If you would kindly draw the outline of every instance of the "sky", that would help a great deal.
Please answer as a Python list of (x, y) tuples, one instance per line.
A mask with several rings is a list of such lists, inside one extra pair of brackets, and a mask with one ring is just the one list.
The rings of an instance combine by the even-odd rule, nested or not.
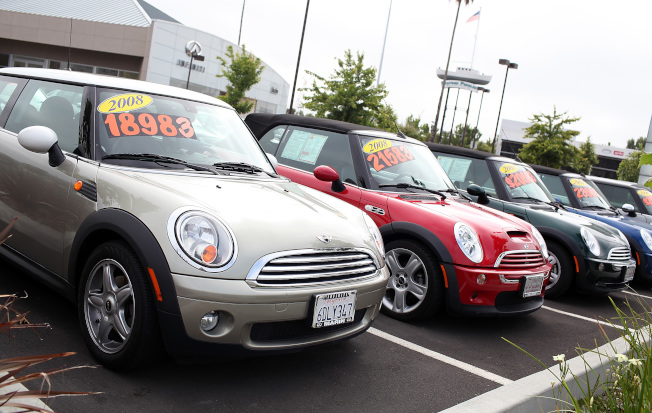
[[(471, 94), (462, 90), (455, 106), (456, 89), (450, 93), (444, 129), (449, 130), (452, 121), (463, 123), (468, 106), (468, 123), (479, 128), (484, 140), (494, 137), (506, 73), (507, 78), (500, 118), (526, 122), (535, 114), (551, 115), (554, 110), (580, 119), (569, 127), (581, 132), (577, 140), (624, 147), (628, 139), (647, 136), (652, 114), (652, 0), (634, 0), (623, 2), (600, 0), (475, 0), (468, 5), (462, 4), (454, 40), (449, 71), (459, 66), (468, 67), (493, 76), (480, 106), (480, 93)], [(394, 108), (401, 123), (410, 114), (430, 124), (434, 123), (442, 82), (436, 75), (436, 68), (445, 68), (457, 10), (456, 0), (310, 0), (297, 87), (311, 86), (307, 70), (329, 78), (347, 50), (363, 53), (365, 65), (379, 68), (382, 59), (380, 78), (389, 92), (386, 102)], [(145, 0), (182, 23), (236, 43), (240, 34), (242, 44), (278, 73), (293, 87), (307, 0), (232, 0)], [(503, 58), (518, 64), (518, 68), (508, 70), (497, 62)], [(466, 21), (479, 10), (479, 21)], [(299, 93), (295, 98), (294, 108), (301, 102)], [(387, 36), (383, 56), (383, 43), (387, 27)]]

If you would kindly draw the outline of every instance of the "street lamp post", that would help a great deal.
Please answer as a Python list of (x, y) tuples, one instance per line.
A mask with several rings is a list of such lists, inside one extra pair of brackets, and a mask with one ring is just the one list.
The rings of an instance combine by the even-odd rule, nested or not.
[(508, 73), (510, 68), (514, 69), (518, 69), (518, 64), (511, 62), (507, 59), (499, 59), (499, 64), (506, 66), (506, 72), (501, 99), (497, 120), (494, 137), (492, 143), (492, 153), (495, 153), (495, 146), (497, 135), (497, 133), (500, 117), (504, 95), (507, 79)]
[(308, 14), (310, 0), (307, 0), (306, 7), (301, 37), (299, 49), (295, 74), (292, 92), (291, 96), (290, 105), (288, 111), (289, 114), (294, 114), (294, 109), (293, 107), (297, 81), (300, 64), (300, 62), (305, 31)]
[(468, 121), (468, 117), (470, 109), (471, 98), (473, 94), (473, 91), (469, 91), (469, 99), (467, 104), (465, 120), (464, 125), (464, 127), (461, 140), (461, 145), (457, 145), (464, 147), (465, 137)]
[(190, 58), (189, 69), (186, 87), (187, 90), (189, 87), (190, 75), (192, 70), (193, 60), (204, 61), (204, 57), (201, 53), (202, 49), (200, 44), (196, 41), (192, 40), (187, 43), (185, 49), (187, 54)]
[(482, 92), (481, 97), (481, 101), (479, 105), (478, 115), (476, 123), (476, 133), (473, 135), (470, 147), (473, 149), (475, 138), (478, 132), (479, 121), (483, 98), (485, 92), (489, 94), (490, 90), (483, 87), (478, 87), (478, 90)]

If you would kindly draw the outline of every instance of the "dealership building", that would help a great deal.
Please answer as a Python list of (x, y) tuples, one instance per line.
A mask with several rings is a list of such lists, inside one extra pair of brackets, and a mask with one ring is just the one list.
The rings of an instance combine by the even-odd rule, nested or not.
[[(497, 147), (500, 155), (512, 158), (516, 158), (519, 151), (525, 144), (533, 141), (524, 137), (527, 128), (533, 125), (531, 123), (502, 119)], [(627, 158), (632, 153), (636, 151), (632, 149), (621, 148), (593, 143), (595, 149), (595, 153), (598, 159), (598, 163), (592, 167), (591, 175), (613, 179), (617, 179), (617, 171), (621, 161)], [(583, 142), (574, 139), (571, 143), (575, 146), (579, 148)]]
[[(239, 51), (237, 45), (214, 35), (186, 26), (142, 0), (113, 0), (109, 2), (97, 0), (63, 0), (55, 2), (15, 0), (0, 0), (0, 67), (37, 67), (62, 69), (137, 79), (189, 89), (213, 96), (224, 95), (228, 80), (215, 76), (223, 71), (218, 56), (225, 58), (228, 45)], [(260, 80), (245, 96), (255, 102), (253, 112), (286, 113), (290, 85), (277, 72), (263, 62), (265, 67)], [(186, 52), (190, 41), (191, 46), (198, 42), (200, 49), (195, 46), (195, 56)]]

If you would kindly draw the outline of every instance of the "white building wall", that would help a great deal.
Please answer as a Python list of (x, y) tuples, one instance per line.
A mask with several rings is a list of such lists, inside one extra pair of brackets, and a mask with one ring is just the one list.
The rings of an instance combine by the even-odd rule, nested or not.
[[(221, 64), (216, 56), (226, 57), (227, 47), (232, 46), (239, 51), (238, 46), (221, 38), (187, 26), (166, 21), (154, 20), (147, 72), (144, 79), (155, 83), (170, 84), (172, 79), (183, 82), (184, 87), (188, 78), (189, 68), (178, 64), (179, 60), (189, 63), (190, 59), (185, 52), (185, 46), (188, 41), (193, 40), (199, 42), (202, 47), (202, 53), (205, 57), (205, 61), (193, 61), (193, 64), (204, 67), (204, 72), (193, 70), (190, 75), (190, 83), (203, 86), (225, 92), (228, 81), (224, 78), (215, 76), (221, 72)], [(245, 95), (260, 102), (261, 107), (275, 106), (275, 113), (285, 113), (289, 96), (289, 84), (276, 72), (263, 62), (265, 68), (261, 75), (261, 80)], [(279, 92), (273, 93), (273, 89)]]

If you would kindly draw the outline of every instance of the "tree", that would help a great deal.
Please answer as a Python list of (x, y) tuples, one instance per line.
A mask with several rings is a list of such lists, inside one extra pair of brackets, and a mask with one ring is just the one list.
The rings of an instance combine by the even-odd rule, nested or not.
[(310, 96), (304, 96), (304, 108), (316, 112), (316, 116), (370, 126), (386, 126), (388, 117), (396, 117), (391, 107), (385, 107), (383, 100), (389, 94), (383, 83), (376, 85), (376, 69), (372, 67), (364, 68), (364, 54), (357, 51), (357, 59), (353, 57), (351, 51), (347, 50), (343, 59), (338, 59), (338, 67), (328, 80), (310, 71), (305, 71), (316, 78), (310, 88), (303, 88), (299, 90), (310, 92)]
[(631, 149), (644, 150), (646, 139), (645, 137), (639, 137), (639, 138), (635, 140), (634, 138), (629, 139), (627, 142), (626, 148)]
[(430, 126), (426, 123), (421, 123), (421, 119), (410, 114), (406, 119), (404, 124), (400, 125), (401, 130), (405, 135), (421, 141), (425, 141), (429, 138), (430, 134)]
[(595, 153), (595, 149), (594, 145), (590, 141), (590, 136), (585, 143), (581, 144), (577, 153), (576, 158), (573, 162), (573, 169), (579, 173), (590, 174), (593, 165), (598, 163), (597, 155)]
[(642, 159), (643, 151), (635, 151), (629, 155), (626, 159), (622, 160), (618, 167), (617, 172), (618, 179), (621, 180), (633, 182), (638, 182), (639, 175), (640, 171), (640, 166)]
[(525, 138), (534, 140), (523, 146), (519, 153), (519, 157), (523, 162), (541, 165), (560, 169), (563, 166), (567, 166), (572, 165), (576, 157), (578, 150), (571, 142), (574, 137), (579, 135), (579, 131), (564, 129), (564, 126), (579, 120), (581, 118), (575, 118), (567, 117), (567, 112), (558, 114), (555, 107), (552, 115), (538, 114), (529, 119), (534, 124), (526, 129)]
[(392, 106), (388, 104), (382, 104), (378, 112), (374, 113), (370, 122), (368, 126), (372, 126), (391, 132), (396, 133), (397, 131), (398, 118)]
[(216, 57), (221, 63), (222, 69), (222, 73), (215, 76), (220, 77), (225, 77), (229, 82), (226, 88), (226, 94), (218, 98), (233, 106), (236, 111), (242, 115), (251, 111), (254, 103), (245, 100), (245, 93), (261, 80), (261, 74), (265, 67), (262, 65), (262, 61), (251, 53), (247, 52), (244, 43), (241, 52), (234, 52), (233, 46), (227, 46), (226, 57), (230, 60), (230, 64), (221, 56)]

